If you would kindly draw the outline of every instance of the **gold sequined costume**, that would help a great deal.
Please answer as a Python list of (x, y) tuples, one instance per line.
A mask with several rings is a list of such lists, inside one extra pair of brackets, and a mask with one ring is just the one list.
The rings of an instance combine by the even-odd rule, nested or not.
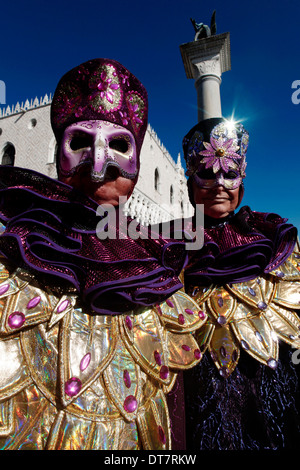
[(197, 339), (201, 352), (208, 351), (221, 375), (226, 378), (233, 372), (239, 360), (241, 348), (261, 363), (273, 368), (277, 366), (280, 340), (295, 348), (300, 349), (300, 321), (296, 311), (300, 306), (300, 281), (299, 264), (300, 256), (299, 243), (297, 243), (293, 253), (283, 264), (268, 274), (264, 274), (249, 281), (219, 286), (201, 287), (196, 285), (188, 291), (208, 317), (207, 323), (196, 333)]
[(200, 360), (200, 353), (192, 332), (199, 328), (205, 321), (196, 303), (180, 291), (159, 306), (116, 316), (90, 315), (81, 308), (78, 298), (71, 295), (57, 297), (49, 290), (42, 289), (34, 277), (19, 269), (12, 273), (1, 263), (0, 301), (1, 305), (0, 378), (1, 421), (0, 425), (1, 449), (10, 450), (64, 450), (88, 449), (105, 450), (163, 450), (171, 448), (170, 426), (165, 394), (171, 390), (176, 378), (176, 371), (192, 367)]

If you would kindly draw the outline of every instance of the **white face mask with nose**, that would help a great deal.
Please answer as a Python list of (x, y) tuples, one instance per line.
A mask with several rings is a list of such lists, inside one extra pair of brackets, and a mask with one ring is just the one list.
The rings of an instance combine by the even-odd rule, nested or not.
[(121, 175), (126, 178), (134, 180), (138, 173), (138, 159), (135, 140), (133, 134), (128, 130), (121, 126), (107, 121), (99, 120), (77, 122), (67, 127), (64, 132), (60, 147), (59, 156), (59, 170), (62, 176), (68, 177), (74, 175), (79, 167), (83, 165), (89, 165), (91, 168), (91, 174), (93, 181), (102, 182), (109, 167), (113, 166), (117, 168)]

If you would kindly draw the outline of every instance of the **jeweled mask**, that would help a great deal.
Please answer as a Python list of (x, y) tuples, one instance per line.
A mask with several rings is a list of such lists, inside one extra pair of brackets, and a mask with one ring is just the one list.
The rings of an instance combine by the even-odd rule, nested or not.
[(228, 189), (235, 189), (239, 187), (245, 177), (246, 161), (246, 155), (249, 139), (249, 134), (240, 123), (236, 123), (220, 118), (213, 118), (201, 122), (192, 128), (190, 132), (186, 135), (183, 141), (184, 156), (187, 164), (187, 170), (186, 174), (193, 177), (198, 186), (208, 189), (218, 185), (222, 185)]
[(61, 143), (59, 156), (60, 166), (60, 174), (65, 177), (72, 176), (77, 170), (81, 166), (85, 165), (90, 167), (91, 171), (92, 180), (100, 182), (104, 180), (108, 167), (113, 166), (117, 168), (121, 176), (134, 180), (138, 173), (138, 163), (135, 139), (133, 135), (129, 130), (122, 126), (105, 121), (100, 120), (80, 121), (70, 125), (65, 129)]
[[(147, 94), (146, 90), (139, 80), (119, 62), (108, 59), (93, 59), (78, 66), (65, 74), (59, 82), (53, 97), (51, 108), (51, 124), (63, 157), (68, 151), (68, 157), (58, 162), (59, 169), (64, 173), (68, 173), (85, 159), (93, 160), (97, 173), (100, 180), (105, 165), (109, 163), (119, 167), (120, 171), (128, 178), (133, 178), (137, 175), (139, 166), (139, 156), (147, 126), (148, 106)], [(101, 134), (99, 144), (102, 140), (103, 154), (101, 158), (97, 156), (96, 142)], [(76, 132), (83, 137), (84, 144), (83, 148), (77, 148), (75, 137)], [(112, 148), (118, 139), (118, 150)], [(89, 121), (98, 122), (89, 128)], [(92, 139), (94, 156), (90, 150)], [(76, 124), (80, 125), (75, 131), (75, 127), (69, 127)], [(120, 148), (126, 149), (125, 142), (127, 142), (127, 148), (124, 153)], [(100, 128), (99, 121), (104, 121)], [(82, 128), (81, 123), (86, 126)]]

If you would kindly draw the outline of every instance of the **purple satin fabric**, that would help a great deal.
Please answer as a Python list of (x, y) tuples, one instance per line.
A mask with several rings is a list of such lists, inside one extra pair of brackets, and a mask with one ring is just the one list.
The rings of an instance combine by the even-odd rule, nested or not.
[(264, 273), (268, 273), (277, 268), (289, 257), (293, 250), (297, 239), (297, 229), (285, 219), (276, 214), (256, 212), (246, 206), (241, 208), (239, 212), (222, 225), (210, 226), (205, 225), (204, 236), (204, 244), (202, 249), (195, 253), (191, 251), (188, 263), (185, 270), (185, 280), (188, 285), (207, 285), (211, 284), (222, 285), (228, 283), (237, 283), (252, 279)]
[(88, 305), (91, 311), (100, 314), (117, 314), (141, 306), (146, 306), (161, 302), (178, 290), (182, 285), (177, 277), (185, 263), (186, 254), (182, 243), (160, 237), (156, 240), (150, 239), (147, 227), (138, 227), (146, 239), (121, 239), (127, 232), (132, 219), (124, 217), (115, 227), (117, 239), (98, 240), (96, 228), (101, 219), (97, 213), (97, 204), (69, 186), (30, 170), (1, 166), (0, 171), (0, 220), (7, 228), (0, 238), (0, 252), (11, 262), (28, 270), (54, 290), (58, 292), (69, 289), (78, 293), (82, 302)]

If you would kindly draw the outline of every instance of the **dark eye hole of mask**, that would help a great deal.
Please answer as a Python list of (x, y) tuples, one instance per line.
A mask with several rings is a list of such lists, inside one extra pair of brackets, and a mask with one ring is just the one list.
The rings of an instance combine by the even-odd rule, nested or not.
[(127, 140), (120, 138), (122, 139), (112, 139), (109, 143), (109, 147), (114, 150), (118, 151), (122, 153), (126, 153), (127, 152), (129, 148), (129, 144), (127, 141)]
[[(205, 169), (207, 168), (202, 168), (201, 170), (197, 172), (197, 176), (202, 179), (211, 180), (216, 179), (216, 175), (211, 168)], [(223, 173), (223, 175), (224, 179), (233, 180), (239, 177), (239, 176), (238, 172), (231, 170), (226, 173)]]
[(85, 134), (83, 135), (77, 134), (79, 135), (74, 135), (70, 143), (70, 148), (75, 151), (78, 150), (93, 146), (93, 140), (91, 136)]
[(207, 169), (206, 168), (202, 168), (201, 170), (197, 172), (197, 176), (202, 179), (216, 179), (216, 175), (211, 168)]
[(233, 180), (239, 177), (239, 176), (238, 172), (236, 172), (232, 170), (231, 170), (226, 173), (224, 173), (224, 179)]

